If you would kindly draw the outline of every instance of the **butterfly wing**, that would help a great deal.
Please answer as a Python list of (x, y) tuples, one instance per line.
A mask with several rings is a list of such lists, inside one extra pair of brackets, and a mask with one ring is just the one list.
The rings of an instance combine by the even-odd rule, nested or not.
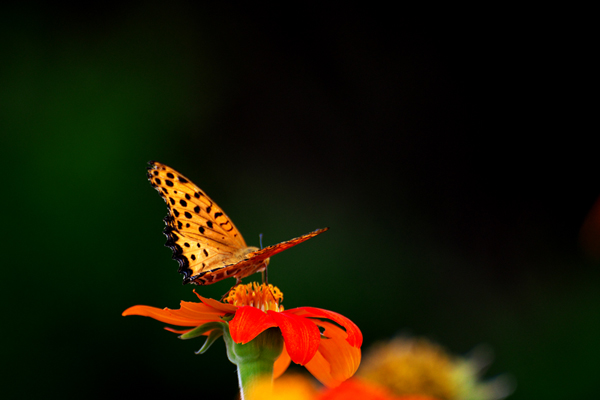
[(235, 263), (243, 258), (246, 253), (254, 248), (248, 248), (241, 234), (220, 207), (216, 204), (199, 188), (187, 178), (172, 168), (160, 163), (151, 161), (148, 168), (148, 178), (151, 184), (164, 199), (168, 207), (168, 213), (164, 220), (166, 225), (164, 233), (167, 237), (166, 246), (170, 247), (173, 252), (173, 258), (179, 262), (179, 272), (184, 274), (184, 283), (190, 283), (190, 277)]
[(326, 227), (311, 232), (299, 237), (283, 242), (263, 248), (247, 254), (244, 260), (264, 260), (289, 248), (301, 243), (322, 233), (328, 230), (330, 228)]
[(241, 279), (254, 273), (262, 271), (267, 266), (270, 257), (287, 249), (301, 243), (322, 233), (330, 228), (322, 228), (296, 238), (258, 250), (247, 253), (241, 261), (213, 270), (203, 272), (189, 279), (200, 285), (204, 285), (214, 283), (229, 277), (234, 277)]

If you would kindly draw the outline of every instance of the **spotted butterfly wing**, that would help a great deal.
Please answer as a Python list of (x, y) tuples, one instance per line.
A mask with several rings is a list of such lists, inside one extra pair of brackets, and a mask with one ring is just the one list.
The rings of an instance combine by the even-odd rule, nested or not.
[(263, 271), (269, 264), (270, 257), (289, 248), (305, 241), (329, 229), (330, 228), (322, 228), (296, 238), (274, 245), (262, 249), (252, 248), (256, 250), (249, 253), (240, 261), (234, 264), (228, 265), (218, 270), (206, 271), (195, 276), (196, 284), (210, 284), (226, 278), (236, 276), (238, 284), (241, 279), (254, 273)]
[(261, 249), (255, 247), (247, 246), (241, 234), (220, 207), (213, 202), (206, 194), (187, 178), (173, 169), (163, 164), (151, 161), (148, 168), (148, 180), (164, 199), (168, 207), (168, 214), (164, 219), (166, 226), (163, 233), (167, 236), (166, 244), (173, 252), (173, 257), (179, 264), (179, 272), (184, 275), (184, 284), (189, 283), (200, 285), (208, 285), (230, 277), (235, 277), (238, 284), (243, 278), (266, 269), (271, 256), (309, 239), (327, 230), (328, 228), (319, 229), (297, 238)]

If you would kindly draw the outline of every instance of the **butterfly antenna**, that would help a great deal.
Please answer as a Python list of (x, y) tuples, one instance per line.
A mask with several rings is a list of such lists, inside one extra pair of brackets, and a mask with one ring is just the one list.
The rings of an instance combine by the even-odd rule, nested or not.
[(259, 237), (260, 249), (264, 248), (263, 247), (262, 244), (262, 240), (263, 234), (261, 233), (260, 232)]

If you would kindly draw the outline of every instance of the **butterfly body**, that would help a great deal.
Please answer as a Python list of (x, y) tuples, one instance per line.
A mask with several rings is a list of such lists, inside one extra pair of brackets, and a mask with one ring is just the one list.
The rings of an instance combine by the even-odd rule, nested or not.
[(163, 233), (167, 236), (166, 244), (173, 252), (173, 257), (179, 264), (179, 272), (184, 275), (184, 284), (208, 285), (230, 277), (235, 277), (238, 283), (243, 278), (266, 269), (271, 256), (313, 237), (327, 230), (328, 228), (319, 229), (297, 238), (261, 249), (251, 246), (247, 246), (241, 234), (220, 207), (211, 200), (206, 194), (187, 178), (173, 169), (163, 164), (151, 161), (148, 170), (148, 180), (164, 199), (168, 207), (168, 214), (164, 219), (166, 226)]

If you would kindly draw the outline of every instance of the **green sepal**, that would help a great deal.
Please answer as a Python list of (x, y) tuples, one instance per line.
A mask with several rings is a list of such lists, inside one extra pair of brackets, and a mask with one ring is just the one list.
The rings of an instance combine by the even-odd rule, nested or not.
[(232, 320), (235, 316), (235, 313), (231, 313), (233, 314), (227, 314), (223, 316), (219, 317), (221, 318), (221, 320), (228, 322)]
[(219, 337), (223, 336), (223, 330), (219, 329), (215, 329), (210, 332), (210, 333), (202, 347), (194, 354), (202, 354), (207, 351), (210, 347)]
[(221, 332), (225, 329), (227, 329), (227, 325), (223, 322), (208, 322), (186, 333), (179, 336), (179, 338), (184, 340), (189, 339), (195, 338), (202, 335), (207, 332), (213, 330), (220, 330)]
[(270, 328), (264, 331), (251, 341), (245, 344), (236, 343), (232, 340), (227, 326), (227, 330), (224, 330), (224, 337), (227, 347), (227, 354), (230, 361), (237, 365), (260, 360), (272, 363), (281, 355), (284, 345), (282, 334), (279, 328)]

